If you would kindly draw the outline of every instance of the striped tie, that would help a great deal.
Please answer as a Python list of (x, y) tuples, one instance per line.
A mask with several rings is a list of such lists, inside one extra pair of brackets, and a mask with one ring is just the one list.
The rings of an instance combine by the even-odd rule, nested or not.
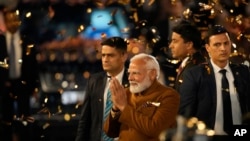
[[(107, 93), (106, 106), (104, 112), (104, 117), (103, 121), (105, 121), (107, 118), (109, 114), (112, 107), (111, 94), (109, 89)], [(103, 131), (103, 141), (113, 141), (113, 138), (108, 137)]]

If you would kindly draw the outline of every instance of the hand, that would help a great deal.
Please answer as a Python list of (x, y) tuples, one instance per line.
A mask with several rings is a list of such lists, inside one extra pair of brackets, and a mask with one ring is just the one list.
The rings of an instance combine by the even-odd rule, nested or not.
[(113, 107), (116, 108), (117, 108), (121, 111), (123, 111), (123, 110), (127, 104), (127, 97), (126, 92), (124, 88), (119, 82), (116, 78), (112, 77), (112, 79), (110, 81), (110, 87), (111, 95), (113, 103)]

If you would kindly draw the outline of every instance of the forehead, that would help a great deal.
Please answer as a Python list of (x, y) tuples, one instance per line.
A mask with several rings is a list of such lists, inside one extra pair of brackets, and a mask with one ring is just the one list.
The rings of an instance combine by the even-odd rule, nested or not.
[(220, 33), (222, 34), (218, 34), (210, 36), (209, 41), (210, 43), (219, 42), (229, 41), (230, 39), (228, 33)]
[(181, 35), (175, 32), (172, 33), (172, 38), (175, 39), (183, 38), (181, 36)]
[(101, 50), (103, 54), (104, 53), (118, 53), (119, 51), (119, 50), (115, 48), (108, 45), (103, 45)]
[(131, 61), (129, 65), (129, 70), (138, 70), (146, 68), (145, 67), (145, 62), (142, 60), (133, 60), (135, 61)]

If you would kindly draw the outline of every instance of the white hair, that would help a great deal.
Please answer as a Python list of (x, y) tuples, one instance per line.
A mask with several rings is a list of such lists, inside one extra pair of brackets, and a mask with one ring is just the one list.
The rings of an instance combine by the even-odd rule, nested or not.
[(137, 59), (142, 59), (146, 64), (146, 68), (149, 69), (155, 69), (157, 74), (156, 73), (156, 78), (159, 79), (160, 75), (160, 66), (157, 60), (154, 56), (144, 53), (140, 53), (136, 55), (131, 58), (130, 61), (139, 60)]

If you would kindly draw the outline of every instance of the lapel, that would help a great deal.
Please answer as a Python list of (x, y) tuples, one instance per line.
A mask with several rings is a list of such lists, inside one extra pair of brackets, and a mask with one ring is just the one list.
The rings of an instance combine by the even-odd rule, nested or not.
[(103, 101), (104, 94), (103, 96), (105, 89), (105, 88), (107, 81), (107, 77), (106, 73), (102, 74), (105, 76), (101, 78), (103, 79), (98, 80), (96, 81), (100, 81), (101, 86), (100, 89), (101, 87), (101, 91), (99, 95), (99, 97), (100, 95)]
[(237, 67), (237, 65), (233, 64), (229, 64), (230, 67), (233, 74), (234, 80), (234, 84), (238, 93), (241, 93), (242, 91), (241, 87), (240, 86), (239, 82), (243, 82), (242, 81), (239, 70)]
[[(212, 102), (214, 106), (215, 104), (214, 109), (217, 105), (217, 104), (216, 100), (217, 102), (216, 93), (217, 95), (216, 88), (216, 83), (214, 71), (212, 65), (210, 61), (208, 61), (208, 63), (204, 65), (205, 73), (204, 72), (205, 78), (206, 79), (208, 80), (204, 81), (208, 83), (205, 85), (208, 85), (209, 89), (213, 91), (210, 93), (207, 94), (211, 94), (212, 98)], [(216, 111), (216, 109), (212, 110), (215, 111)]]
[[(209, 85), (212, 91), (212, 95), (213, 105), (216, 105), (213, 107), (217, 107), (217, 98), (216, 93), (217, 95), (216, 88), (216, 82), (215, 77), (214, 70), (212, 66), (211, 62), (209, 62), (209, 66), (211, 74), (209, 75), (209, 79), (208, 84), (209, 82), (208, 86)], [(212, 110), (215, 111), (216, 111), (216, 109)]]
[[(106, 72), (102, 73), (103, 77), (100, 79), (95, 81), (99, 81), (100, 87), (100, 89), (96, 91), (100, 91), (98, 94), (99, 99), (101, 99), (101, 101), (105, 100), (104, 99), (105, 85), (106, 87), (107, 77)], [(104, 102), (100, 102), (102, 103)]]
[(99, 75), (101, 76), (96, 79), (98, 80), (94, 80), (99, 83), (99, 90), (98, 88), (94, 88), (97, 89), (94, 91), (97, 91), (97, 95), (96, 95), (98, 98), (98, 102), (96, 103), (97, 105), (97, 109), (99, 109), (99, 112), (97, 112), (101, 114), (96, 114), (99, 116), (100, 122), (103, 118), (104, 102), (104, 95), (106, 83), (107, 77), (106, 72), (104, 72)]

